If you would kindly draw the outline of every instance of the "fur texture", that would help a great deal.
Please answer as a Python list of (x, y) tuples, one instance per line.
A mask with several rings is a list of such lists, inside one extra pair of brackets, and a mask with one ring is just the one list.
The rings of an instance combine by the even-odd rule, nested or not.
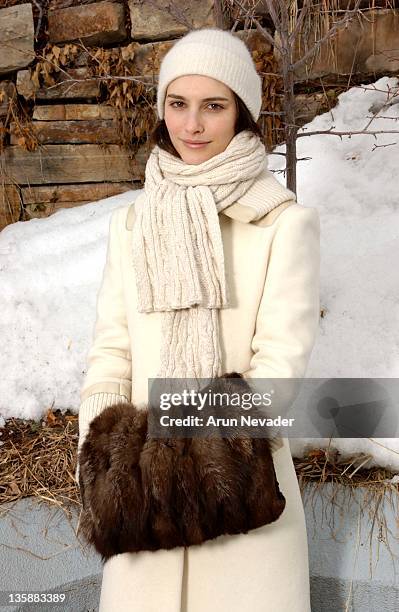
[[(179, 438), (155, 439), (147, 437), (147, 410), (139, 410), (132, 404), (117, 404), (107, 408), (93, 420), (79, 454), (79, 483), (83, 506), (79, 530), (87, 542), (94, 546), (104, 561), (114, 554), (197, 545), (223, 534), (244, 533), (276, 520), (284, 510), (286, 500), (280, 491), (267, 438), (252, 438), (240, 432), (240, 437)], [(216, 379), (214, 390), (230, 393), (250, 389), (239, 374), (232, 373)], [(237, 378), (242, 379), (237, 387)]]

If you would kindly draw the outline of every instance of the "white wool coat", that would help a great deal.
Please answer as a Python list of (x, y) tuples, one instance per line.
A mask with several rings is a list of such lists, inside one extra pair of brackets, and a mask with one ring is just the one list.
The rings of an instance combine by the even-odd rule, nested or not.
[[(320, 307), (319, 301), (320, 225), (317, 210), (297, 203), (294, 194), (282, 186), (266, 169), (246, 194), (219, 214), (230, 306), (219, 311), (223, 372), (238, 371), (248, 378), (300, 378), (304, 376), (318, 330)], [(307, 538), (302, 501), (287, 438), (280, 438), (273, 444), (273, 459), (280, 488), (286, 499), (286, 506), (278, 521), (245, 534), (222, 536), (199, 546), (154, 552), (126, 553), (112, 557), (104, 564), (100, 612), (214, 612), (243, 612), (310, 612)], [(143, 405), (148, 399), (148, 378), (155, 378), (160, 366), (161, 312), (141, 313), (137, 311), (137, 298), (132, 256), (132, 229), (137, 207), (145, 205), (146, 197), (143, 191), (134, 203), (113, 211), (111, 218), (106, 263), (97, 302), (97, 316), (92, 344), (88, 354), (88, 366), (81, 392), (79, 423), (81, 444), (92, 419), (107, 406), (121, 400)], [(254, 204), (265, 205), (265, 216), (254, 222)]]

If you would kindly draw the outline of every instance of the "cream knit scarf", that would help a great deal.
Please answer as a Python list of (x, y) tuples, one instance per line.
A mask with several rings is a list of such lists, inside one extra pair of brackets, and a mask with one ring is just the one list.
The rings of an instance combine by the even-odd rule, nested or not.
[(145, 174), (146, 204), (138, 211), (133, 230), (133, 264), (135, 269), (139, 312), (162, 311), (162, 323), (161, 367), (157, 377), (165, 378), (211, 378), (221, 375), (221, 354), (219, 340), (219, 309), (228, 306), (228, 295), (225, 278), (223, 246), (218, 214), (241, 197), (252, 185), (267, 163), (265, 148), (258, 137), (248, 130), (236, 134), (223, 152), (198, 165), (191, 165), (155, 146), (147, 162)]

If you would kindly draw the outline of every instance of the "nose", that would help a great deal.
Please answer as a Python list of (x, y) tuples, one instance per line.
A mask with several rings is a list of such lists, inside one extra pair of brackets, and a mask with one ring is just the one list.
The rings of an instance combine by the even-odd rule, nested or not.
[(203, 131), (203, 127), (201, 119), (199, 112), (195, 111), (194, 111), (187, 113), (185, 124), (186, 131), (191, 134), (192, 133), (201, 132)]

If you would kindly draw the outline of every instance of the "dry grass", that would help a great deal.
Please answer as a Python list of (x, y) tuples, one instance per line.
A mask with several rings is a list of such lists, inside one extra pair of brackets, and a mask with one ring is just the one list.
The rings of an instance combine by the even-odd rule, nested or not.
[(77, 415), (67, 413), (63, 415), (58, 411), (49, 410), (45, 418), (39, 423), (29, 420), (9, 419), (1, 429), (0, 464), (0, 504), (15, 501), (24, 497), (33, 496), (56, 505), (61, 506), (72, 504), (80, 505), (79, 495), (74, 476), (76, 465), (76, 452), (78, 436), (78, 424)]
[(302, 495), (305, 502), (309, 493), (313, 497), (317, 491), (323, 495), (323, 485), (330, 484), (329, 492), (344, 488), (349, 493), (348, 500), (356, 501), (356, 490), (362, 488), (368, 501), (374, 498), (379, 498), (378, 506), (384, 496), (397, 502), (399, 498), (399, 479), (396, 473), (386, 468), (376, 466), (371, 468), (365, 467), (372, 456), (364, 453), (355, 453), (351, 456), (344, 459), (336, 449), (328, 447), (327, 449), (315, 449), (308, 452), (304, 457), (299, 459), (295, 458), (294, 463)]
[[(362, 453), (355, 453), (349, 457), (343, 459), (339, 451), (334, 448), (329, 448), (325, 449), (314, 449), (310, 451), (302, 458), (298, 459), (294, 459), (294, 462), (300, 484), (314, 484), (321, 485), (327, 482), (338, 484), (347, 485), (354, 488), (359, 487), (374, 487), (383, 484), (393, 484), (388, 482), (394, 477), (395, 473), (388, 469), (379, 467), (367, 468), (365, 467), (373, 455)], [(398, 491), (398, 485), (394, 485), (394, 490)]]
[[(1, 513), (5, 514), (10, 503), (25, 497), (33, 497), (58, 507), (68, 514), (71, 506), (80, 507), (80, 497), (75, 478), (78, 425), (77, 415), (49, 410), (45, 418), (39, 423), (29, 420), (10, 418), (0, 430), (0, 499)], [(384, 512), (388, 502), (397, 513), (399, 497), (399, 480), (390, 470), (378, 467), (367, 469), (367, 463), (370, 456), (359, 453), (344, 460), (336, 449), (313, 449), (300, 459), (293, 459), (304, 503), (313, 504), (317, 493), (321, 494), (333, 525), (337, 508), (342, 513), (353, 511), (354, 504), (360, 504), (359, 511), (369, 513), (370, 543), (374, 536), (389, 547), (389, 537), (398, 537), (390, 531)], [(362, 487), (362, 496), (358, 496), (357, 491)]]
[[(312, 510), (315, 527), (324, 523), (329, 527), (332, 540), (339, 539), (340, 531), (345, 531), (349, 515), (352, 519), (356, 514), (359, 528), (363, 517), (366, 513), (367, 519), (365, 523), (368, 529), (367, 538), (370, 558), (369, 563), (371, 569), (373, 556), (378, 553), (380, 544), (385, 545), (394, 563), (398, 563), (389, 543), (398, 540), (397, 527), (399, 523), (399, 477), (391, 470), (379, 467), (365, 468), (371, 456), (359, 452), (347, 458), (343, 459), (338, 451), (329, 447), (325, 449), (316, 449), (309, 451), (303, 459), (293, 459), (301, 491), (304, 506), (309, 504)], [(393, 525), (387, 520), (386, 511), (390, 507), (396, 519)], [(315, 508), (317, 498), (321, 502), (316, 515)], [(357, 539), (360, 546), (360, 534)]]

